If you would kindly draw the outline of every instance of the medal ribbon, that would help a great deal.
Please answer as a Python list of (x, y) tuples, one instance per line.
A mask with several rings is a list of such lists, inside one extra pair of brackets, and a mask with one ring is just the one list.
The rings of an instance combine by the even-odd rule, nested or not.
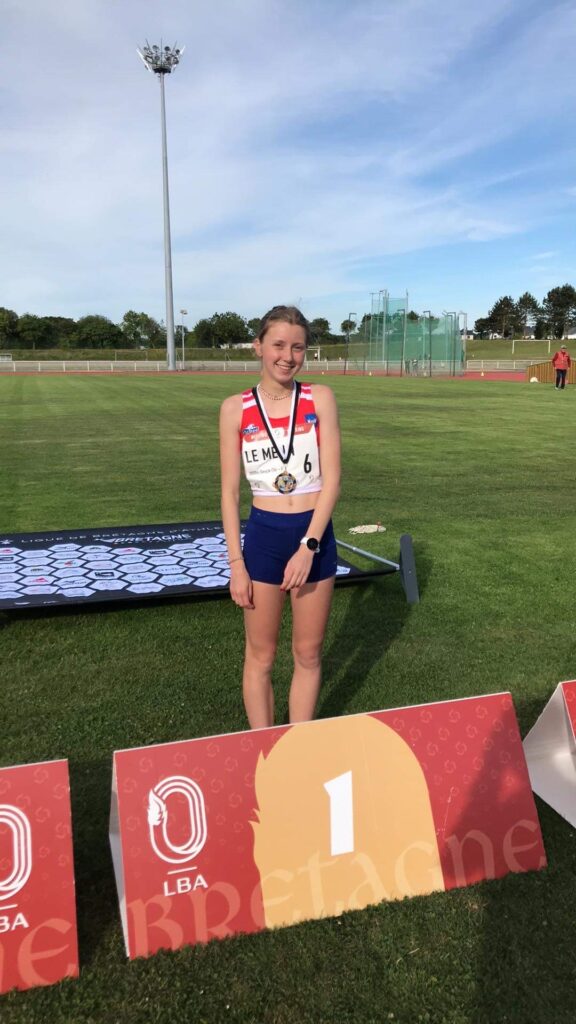
[(275, 451), (283, 464), (287, 465), (293, 450), (293, 443), (295, 431), (298, 404), (301, 386), (299, 382), (295, 382), (293, 391), (291, 408), (289, 422), (289, 438), (288, 442), (287, 455), (283, 456), (275, 440), (266, 410), (260, 401), (257, 387), (252, 388), (252, 392), (266, 429), (269, 438)]

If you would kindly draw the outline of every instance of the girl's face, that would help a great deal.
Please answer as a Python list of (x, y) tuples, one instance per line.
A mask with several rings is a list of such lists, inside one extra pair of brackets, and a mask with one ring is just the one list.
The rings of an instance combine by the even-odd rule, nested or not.
[(279, 321), (271, 323), (262, 340), (257, 339), (253, 342), (256, 353), (262, 360), (262, 375), (271, 381), (285, 386), (291, 382), (303, 365), (306, 351), (306, 337), (304, 329), (298, 325)]

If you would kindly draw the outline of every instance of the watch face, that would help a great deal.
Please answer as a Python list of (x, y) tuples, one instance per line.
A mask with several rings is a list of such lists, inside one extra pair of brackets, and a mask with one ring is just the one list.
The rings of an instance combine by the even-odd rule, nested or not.
[(307, 542), (307, 546), (309, 550), (315, 551), (317, 550), (319, 546), (319, 542), (317, 539), (313, 538), (308, 538)]

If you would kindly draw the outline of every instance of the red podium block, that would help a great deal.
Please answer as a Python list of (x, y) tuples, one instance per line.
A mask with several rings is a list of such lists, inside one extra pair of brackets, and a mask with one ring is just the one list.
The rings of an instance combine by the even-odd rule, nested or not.
[(62, 760), (28, 765), (0, 768), (0, 993), (15, 988), (24, 989), (52, 984), (65, 978), (78, 976), (78, 963), (75, 896), (69, 782), (67, 761)]
[(545, 854), (511, 694), (504, 693), (115, 752), (114, 757), (111, 841), (128, 957), (147, 956), (158, 950), (331, 915), (392, 899), (440, 890), (545, 866)]
[(525, 737), (524, 748), (533, 790), (572, 825), (576, 827), (576, 681), (566, 681), (558, 684), (551, 697), (535, 724)]

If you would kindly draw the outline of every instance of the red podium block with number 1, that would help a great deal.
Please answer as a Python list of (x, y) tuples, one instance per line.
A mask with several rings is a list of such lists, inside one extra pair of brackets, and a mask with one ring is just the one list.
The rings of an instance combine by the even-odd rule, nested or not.
[(0, 768), (0, 992), (52, 984), (65, 978), (78, 976), (78, 961), (69, 783), (67, 761), (61, 760), (28, 765)]
[(518, 871), (544, 867), (544, 850), (511, 695), (497, 695), (438, 703), (115, 752), (111, 836), (127, 952), (130, 957), (145, 956), (159, 950), (339, 913), (387, 900), (460, 886)]

